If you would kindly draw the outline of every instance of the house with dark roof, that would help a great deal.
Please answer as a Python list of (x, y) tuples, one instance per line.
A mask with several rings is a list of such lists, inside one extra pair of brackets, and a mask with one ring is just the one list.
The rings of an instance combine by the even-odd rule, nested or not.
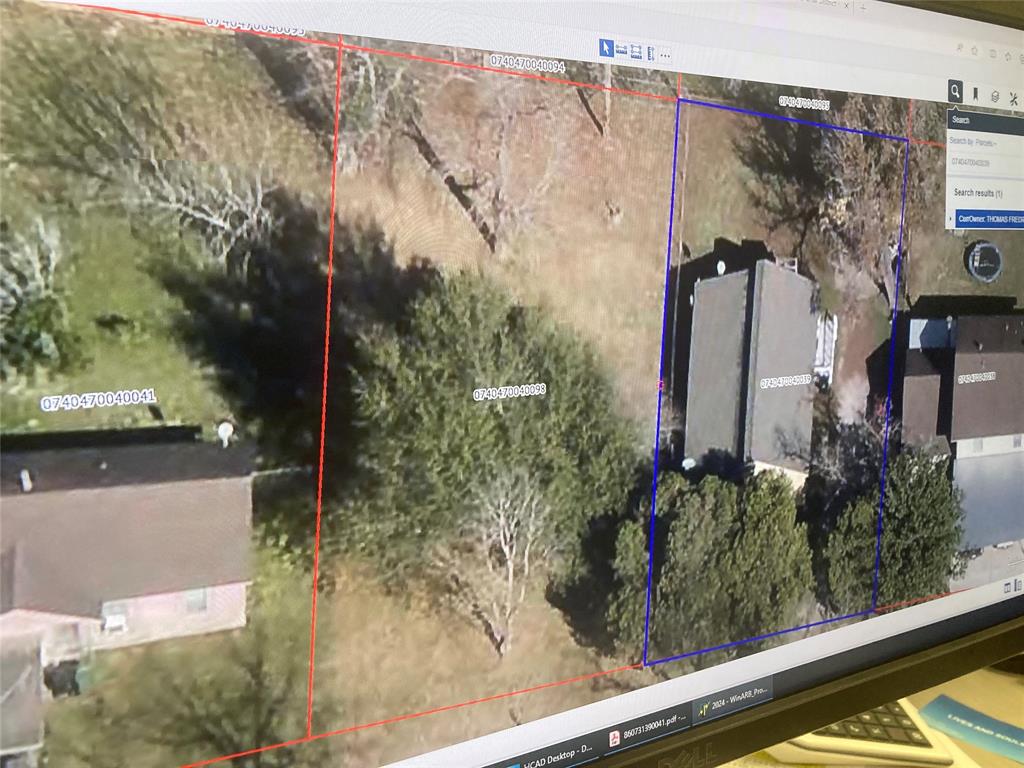
[[(243, 446), (224, 447), (199, 441), (197, 430), (192, 439), (137, 441), (97, 440), (97, 434), (55, 433), (50, 441), (26, 440), (22, 446), (5, 439), (0, 457), (0, 637), (6, 667), (8, 647), (34, 648), (36, 672), (95, 651), (243, 627), (246, 622), (246, 594), (251, 579), (252, 453)], [(33, 747), (23, 740), (33, 727), (20, 723), (17, 734), (4, 729), (0, 755)], [(5, 697), (2, 715), (13, 722), (30, 710), (20, 705), (16, 714)]]
[(953, 456), (953, 480), (962, 492), (965, 517), (964, 547), (974, 549), (1024, 538), (1024, 516), (1021, 512), (1024, 495), (1024, 314), (910, 319), (902, 397), (903, 440), (909, 444), (930, 447)]
[(753, 466), (754, 470), (780, 469), (799, 487), (805, 479), (813, 416), (814, 373), (820, 312), (816, 306), (816, 284), (793, 270), (768, 260), (760, 260), (745, 270), (699, 281), (694, 288), (691, 339), (689, 353), (684, 448), (688, 460), (706, 464), (723, 460)]

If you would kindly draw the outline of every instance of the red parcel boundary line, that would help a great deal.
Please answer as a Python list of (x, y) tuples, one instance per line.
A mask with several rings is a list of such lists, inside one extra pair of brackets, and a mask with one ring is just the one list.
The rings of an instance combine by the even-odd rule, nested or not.
[(317, 621), (317, 608), (323, 490), (323, 482), (327, 412), (329, 365), (330, 335), (332, 316), (332, 299), (337, 177), (339, 148), (340, 98), (341, 93), (342, 59), (341, 37), (339, 37), (336, 60), (336, 73), (330, 197), (330, 220), (329, 227), (324, 342), (323, 377), (321, 399), (321, 415), (316, 497), (316, 508), (311, 607), (306, 730), (306, 737), (312, 736), (314, 673)]
[[(329, 737), (337, 736), (472, 706), (570, 684), (643, 668), (643, 664), (639, 662), (634, 664), (523, 688), (407, 714), (315, 734), (282, 742), (183, 765), (179, 768), (197, 768), (281, 748), (295, 746)], [(875, 613), (902, 608), (964, 592), (969, 589), (960, 589), (948, 592), (938, 593), (910, 600), (887, 604), (874, 609)]]
[(440, 64), (458, 68), (499, 74), (593, 90), (671, 102), (676, 100), (675, 96), (614, 87), (559, 78), (541, 74), (448, 60), (389, 50), (342, 43), (340, 34), (338, 42), (243, 28), (235, 29), (225, 25), (210, 25), (200, 19), (107, 6), (73, 3), (75, 7), (108, 12), (161, 21), (181, 23), (217, 31), (248, 34), (315, 45), (352, 50), (424, 62)]
[(514, 690), (407, 714), (311, 735), (274, 744), (183, 765), (179, 768), (196, 768), (272, 750), (280, 748), (298, 745), (322, 739), (395, 723), (512, 697), (628, 671), (642, 669), (641, 662), (608, 670), (599, 671), (557, 681), (544, 683), (521, 689)]
[[(218, 31), (248, 34), (315, 45), (361, 51), (375, 54), (445, 65), (460, 68), (494, 73), (588, 89), (664, 101), (675, 101), (682, 93), (682, 73), (677, 73), (677, 93), (675, 97), (669, 95), (614, 87), (553, 77), (547, 75), (453, 61), (370, 47), (348, 44), (338, 42), (250, 29), (233, 29), (224, 25), (211, 26), (201, 19), (83, 3), (69, 3), (76, 7), (162, 21), (181, 23)], [(908, 120), (907, 139), (912, 144), (943, 148), (947, 146), (942, 142), (913, 138)]]
[(337, 47), (337, 43), (332, 41), (253, 29), (235, 29), (222, 24), (209, 24), (203, 19), (193, 18), (150, 12), (108, 6), (94, 5), (86, 3), (72, 3), (76, 7), (91, 10), (103, 11), (154, 20), (186, 24), (211, 30), (234, 33), (239, 32), (258, 36), (330, 47)]
[(892, 603), (876, 607), (873, 612), (877, 613), (907, 607), (957, 594), (968, 591), (971, 588), (961, 588), (943, 592), (935, 593), (921, 597)]
[(941, 148), (945, 149), (945, 143), (936, 141), (915, 138), (913, 134), (913, 122), (914, 100), (909, 98), (906, 134), (908, 140), (911, 144)]
[(460, 62), (378, 48), (348, 44), (342, 44), (342, 48), (346, 49), (416, 61), (439, 64), (470, 70), (501, 74), (581, 88), (670, 102), (675, 103), (677, 96), (626, 89), (553, 77), (536, 73), (512, 70), (465, 62)]
[[(486, 702), (643, 668), (639, 663), (468, 700), (431, 709), (316, 734), (312, 733), (313, 677), (315, 646), (316, 608), (316, 585), (319, 561), (319, 543), (323, 505), (324, 456), (326, 437), (332, 289), (333, 275), (339, 120), (340, 110), (342, 50), (348, 49), (484, 72), (665, 101), (675, 101), (681, 91), (682, 75), (677, 74), (677, 96), (619, 88), (491, 67), (372, 47), (346, 44), (340, 36), (337, 42), (255, 30), (235, 29), (209, 25), (203, 20), (167, 14), (96, 5), (77, 4), (77, 7), (188, 25), (211, 30), (245, 34), (337, 48), (338, 58), (335, 76), (335, 117), (331, 182), (331, 219), (329, 237), (328, 274), (321, 426), (316, 488), (316, 526), (314, 542), (312, 598), (310, 629), (309, 673), (306, 712), (306, 735), (301, 737), (244, 751), (185, 765), (180, 768), (196, 768), (304, 743), (310, 741), (465, 708)], [(876, 607), (874, 613), (933, 600), (956, 592), (947, 592)], [(910, 115), (908, 115), (907, 138), (911, 143), (945, 147), (941, 142), (913, 138), (910, 134)]]

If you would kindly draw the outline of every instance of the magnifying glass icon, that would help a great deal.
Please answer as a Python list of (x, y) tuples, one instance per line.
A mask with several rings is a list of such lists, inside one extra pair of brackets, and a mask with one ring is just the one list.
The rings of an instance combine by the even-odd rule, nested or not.
[(957, 100), (962, 98), (959, 85), (954, 83), (950, 88), (950, 92)]

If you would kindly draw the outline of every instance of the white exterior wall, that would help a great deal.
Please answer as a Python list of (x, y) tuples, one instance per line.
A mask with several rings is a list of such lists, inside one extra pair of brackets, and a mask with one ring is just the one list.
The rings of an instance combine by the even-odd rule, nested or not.
[[(956, 458), (964, 458), (986, 456), (1015, 452), (1024, 452), (1024, 435), (1002, 435), (1000, 436), (988, 436), (981, 438), (965, 438), (956, 442)], [(1015, 441), (1020, 445), (1014, 445)]]
[(126, 623), (124, 631), (107, 631), (97, 625), (91, 633), (90, 641), (95, 650), (112, 649), (171, 638), (221, 631), (243, 627), (246, 623), (246, 582), (205, 588), (207, 601), (206, 610), (199, 612), (190, 612), (187, 607), (187, 591), (143, 596), (107, 602), (103, 607), (108, 611), (116, 605), (123, 606)]
[(187, 591), (136, 597), (106, 603), (107, 608), (117, 605), (123, 607), (126, 619), (124, 631), (106, 631), (100, 619), (22, 610), (11, 611), (0, 617), (0, 639), (25, 635), (38, 635), (41, 639), (42, 662), (44, 666), (67, 659), (78, 658), (89, 650), (105, 650), (178, 637), (210, 633), (244, 627), (246, 623), (247, 582), (206, 587), (206, 611), (190, 612), (187, 603)]

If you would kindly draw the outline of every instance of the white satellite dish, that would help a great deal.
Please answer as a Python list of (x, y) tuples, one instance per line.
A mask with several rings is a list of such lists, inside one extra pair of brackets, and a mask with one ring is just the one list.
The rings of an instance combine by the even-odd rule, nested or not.
[(697, 466), (697, 461), (690, 457), (686, 457), (682, 462), (681, 466), (683, 470), (689, 471), (693, 469)]
[(724, 275), (726, 270), (726, 264), (722, 259), (717, 262), (716, 268), (717, 274), (720, 276)]
[(227, 448), (234, 433), (234, 426), (228, 421), (222, 421), (217, 426), (216, 432), (219, 439), (221, 440), (223, 448)]

